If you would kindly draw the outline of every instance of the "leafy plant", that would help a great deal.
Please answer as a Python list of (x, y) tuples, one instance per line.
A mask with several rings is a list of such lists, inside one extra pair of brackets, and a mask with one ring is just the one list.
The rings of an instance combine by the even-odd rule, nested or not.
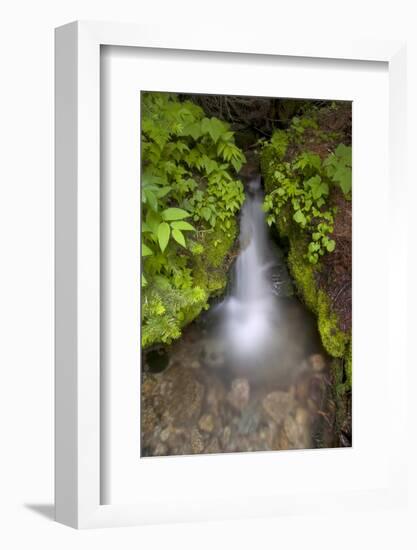
[(181, 335), (181, 328), (206, 306), (211, 290), (202, 283), (196, 284), (196, 270), (202, 268), (196, 258), (204, 255), (207, 232), (214, 232), (220, 224), (228, 240), (233, 236), (235, 217), (243, 202), (243, 187), (237, 175), (245, 161), (244, 153), (235, 145), (234, 136), (227, 123), (215, 118), (207, 118), (201, 108), (189, 101), (182, 102), (173, 94), (147, 92), (142, 95), (142, 268), (142, 345), (149, 345), (155, 342), (169, 342)]
[[(351, 147), (340, 144), (323, 161), (318, 154), (308, 150), (304, 138), (304, 133), (307, 128), (320, 132), (316, 121), (311, 116), (295, 117), (287, 130), (276, 130), (269, 141), (262, 141), (263, 157), (268, 158), (269, 182), (269, 193), (265, 196), (264, 209), (268, 213), (267, 221), (270, 226), (282, 219), (285, 223), (290, 217), (308, 237), (306, 257), (311, 264), (316, 264), (323, 255), (334, 251), (336, 243), (331, 237), (334, 227), (335, 208), (330, 206), (328, 200), (332, 185), (340, 187), (346, 198), (350, 199), (351, 187)], [(286, 160), (289, 147), (296, 151), (300, 149), (300, 142), (303, 147), (302, 151)]]
[(328, 156), (323, 163), (326, 173), (333, 182), (339, 185), (341, 189), (346, 196), (350, 196), (352, 185), (352, 151), (351, 146), (347, 146), (343, 144), (339, 144), (335, 151)]

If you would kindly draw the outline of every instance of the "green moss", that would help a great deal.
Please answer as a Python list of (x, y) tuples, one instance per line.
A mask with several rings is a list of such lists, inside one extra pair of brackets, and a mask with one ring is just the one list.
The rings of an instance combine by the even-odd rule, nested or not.
[(350, 340), (348, 345), (347, 348), (345, 356), (345, 369), (347, 380), (348, 387), (352, 388), (352, 340)]
[(329, 355), (336, 358), (341, 358), (345, 356), (347, 345), (349, 341), (349, 334), (344, 332), (339, 329), (337, 315), (331, 312), (330, 301), (326, 294), (320, 289), (317, 294), (317, 311), (318, 327), (323, 345)]
[(206, 291), (208, 297), (222, 293), (226, 287), (227, 281), (227, 257), (235, 241), (237, 234), (237, 224), (235, 220), (232, 220), (229, 229), (226, 230), (218, 224), (216, 228), (203, 234), (201, 242), (204, 248), (204, 252), (200, 255), (195, 257), (195, 265), (193, 270), (195, 283)]
[(291, 274), (296, 283), (297, 288), (302, 297), (304, 302), (311, 311), (317, 314), (317, 305), (318, 301), (317, 296), (317, 287), (314, 274), (315, 269), (309, 262), (305, 260), (304, 255), (294, 243), (294, 241), (290, 240), (290, 248), (288, 256), (288, 263)]

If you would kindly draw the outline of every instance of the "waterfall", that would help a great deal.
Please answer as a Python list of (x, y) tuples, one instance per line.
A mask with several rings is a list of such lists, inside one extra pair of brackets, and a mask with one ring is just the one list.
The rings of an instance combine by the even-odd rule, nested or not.
[(242, 209), (240, 225), (240, 251), (235, 266), (235, 276), (230, 293), (224, 304), (223, 313), (223, 336), (228, 354), (233, 362), (238, 363), (240, 367), (256, 365), (266, 360), (274, 346), (274, 341), (277, 337), (275, 329), (278, 313), (277, 302), (274, 297), (272, 283), (269, 271), (274, 264), (274, 256), (270, 247), (264, 213), (262, 209), (263, 195), (259, 176), (249, 183), (245, 202)]

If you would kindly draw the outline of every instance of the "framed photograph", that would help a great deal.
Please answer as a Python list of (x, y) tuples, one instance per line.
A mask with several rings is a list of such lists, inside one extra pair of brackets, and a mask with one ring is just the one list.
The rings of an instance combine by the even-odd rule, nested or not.
[[(404, 443), (406, 369), (405, 350), (405, 297), (397, 290), (406, 284), (405, 252), (396, 241), (404, 226), (405, 45), (391, 41), (290, 42), (286, 37), (248, 36), (242, 31), (179, 38), (173, 30), (117, 24), (76, 22), (56, 29), (56, 520), (76, 528), (278, 515), (339, 508), (343, 510), (402, 505), (406, 494)], [(387, 433), (395, 433), (395, 441), (386, 445)], [(397, 230), (380, 235), (388, 223)]]

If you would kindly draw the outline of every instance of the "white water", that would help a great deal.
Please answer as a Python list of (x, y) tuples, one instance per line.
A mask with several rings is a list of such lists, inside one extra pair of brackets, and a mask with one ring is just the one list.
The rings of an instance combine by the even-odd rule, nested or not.
[(274, 347), (274, 341), (277, 337), (276, 326), (278, 315), (278, 306), (273, 294), (272, 283), (267, 271), (274, 265), (272, 250), (270, 250), (264, 213), (262, 209), (263, 195), (259, 177), (250, 182), (248, 191), (242, 211), (240, 226), (240, 251), (235, 268), (235, 278), (234, 285), (223, 309), (224, 319), (224, 335), (225, 343), (232, 360), (238, 362), (240, 366), (263, 362)]

